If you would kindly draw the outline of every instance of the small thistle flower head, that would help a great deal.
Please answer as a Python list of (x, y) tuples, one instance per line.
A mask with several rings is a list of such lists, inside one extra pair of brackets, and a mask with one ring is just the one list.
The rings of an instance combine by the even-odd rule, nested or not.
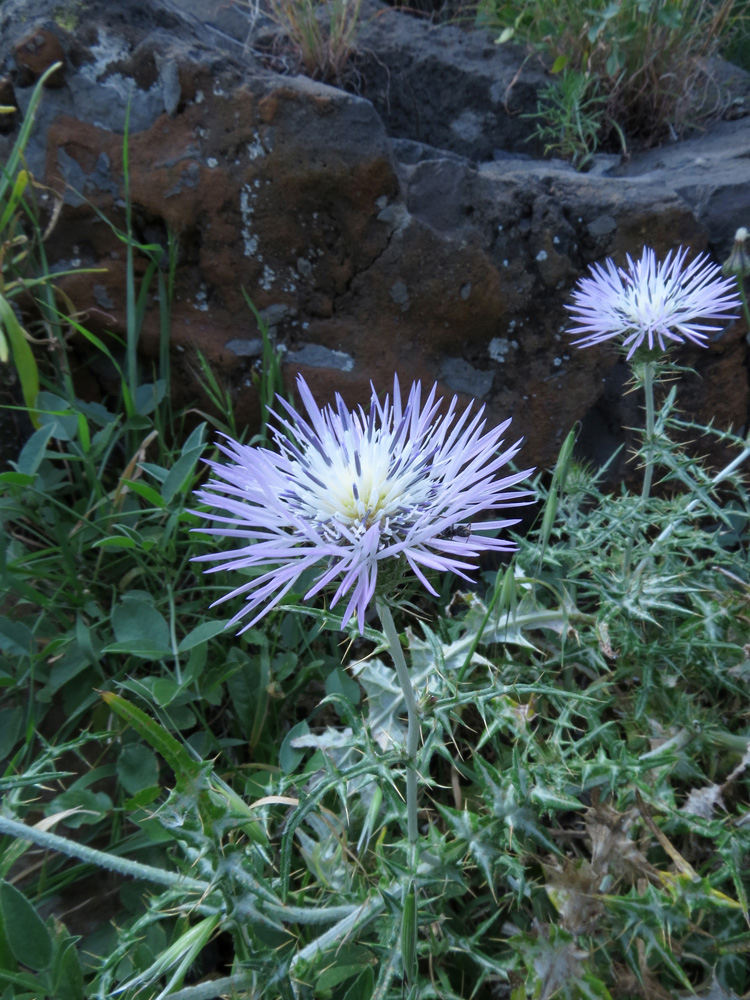
[(733, 247), (729, 257), (722, 266), (722, 273), (727, 276), (736, 275), (739, 281), (750, 275), (750, 254), (746, 245), (748, 237), (748, 229), (744, 227), (739, 227), (736, 232)]
[(732, 319), (740, 303), (734, 278), (722, 278), (720, 268), (703, 254), (686, 264), (687, 249), (670, 252), (662, 263), (658, 263), (653, 249), (645, 248), (640, 259), (634, 262), (628, 254), (626, 268), (618, 268), (610, 258), (603, 265), (592, 265), (592, 276), (581, 279), (573, 293), (573, 304), (568, 306), (574, 325), (569, 332), (579, 338), (572, 342), (581, 348), (620, 337), (629, 360), (639, 348), (664, 352), (671, 343), (683, 343), (687, 340), (705, 347), (709, 334), (720, 331), (722, 327), (700, 321)]
[(281, 397), (273, 436), (278, 450), (243, 445), (229, 439), (218, 447), (232, 461), (228, 464), (210, 462), (215, 477), (195, 495), (214, 510), (206, 515), (216, 526), (198, 531), (237, 540), (237, 549), (198, 556), (196, 560), (217, 563), (211, 570), (260, 570), (259, 574), (222, 597), (215, 604), (243, 595), (246, 603), (229, 624), (247, 618), (243, 632), (279, 603), (309, 569), (318, 575), (303, 597), (308, 600), (330, 585), (334, 589), (330, 607), (347, 598), (342, 622), (356, 616), (360, 632), (383, 570), (397, 564), (412, 571), (431, 594), (436, 594), (426, 575), (427, 571), (452, 572), (464, 578), (480, 551), (509, 551), (516, 547), (508, 538), (493, 537), (518, 519), (483, 521), (458, 529), (484, 512), (526, 504), (531, 491), (514, 489), (532, 470), (498, 475), (518, 453), (520, 442), (500, 451), (510, 420), (486, 431), (482, 408), (473, 414), (471, 405), (459, 415), (455, 396), (443, 416), (434, 386), (423, 403), (420, 382), (414, 384), (403, 407), (398, 379), (394, 378), (393, 400), (380, 401), (373, 388), (369, 410), (349, 411), (338, 394), (334, 405), (319, 409), (301, 375), (296, 385), (307, 415), (303, 416)]

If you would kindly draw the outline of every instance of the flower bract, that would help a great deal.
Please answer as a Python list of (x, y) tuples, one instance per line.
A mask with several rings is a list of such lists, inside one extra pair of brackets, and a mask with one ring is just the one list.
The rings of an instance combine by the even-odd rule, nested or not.
[(280, 408), (273, 433), (277, 450), (243, 445), (227, 438), (219, 447), (230, 463), (209, 462), (215, 477), (195, 495), (214, 510), (207, 515), (216, 526), (198, 531), (238, 541), (235, 549), (204, 554), (195, 558), (216, 563), (212, 570), (261, 570), (215, 603), (243, 595), (246, 601), (230, 625), (248, 617), (243, 632), (281, 601), (308, 569), (318, 573), (304, 596), (307, 600), (329, 586), (334, 589), (330, 607), (347, 597), (343, 623), (355, 615), (362, 633), (366, 610), (375, 593), (382, 562), (397, 559), (405, 570), (410, 569), (432, 595), (436, 593), (425, 571), (452, 572), (465, 578), (479, 552), (513, 550), (512, 540), (494, 536), (518, 519), (472, 522), (480, 513), (526, 504), (531, 491), (514, 489), (531, 470), (498, 475), (518, 453), (521, 441), (500, 451), (510, 420), (487, 431), (482, 408), (474, 413), (471, 405), (459, 414), (455, 397), (443, 413), (435, 386), (423, 402), (420, 382), (414, 384), (403, 407), (398, 379), (394, 378), (393, 399), (379, 400), (373, 388), (369, 411), (348, 409), (338, 394), (334, 405), (319, 408), (301, 375), (296, 385), (305, 410), (304, 416), (279, 396)]
[(750, 275), (750, 252), (748, 251), (747, 244), (749, 234), (747, 227), (739, 227), (736, 231), (732, 250), (729, 257), (722, 266), (722, 274), (727, 275), (737, 275), (738, 281)]
[(709, 335), (723, 328), (700, 321), (731, 319), (740, 303), (735, 278), (722, 278), (720, 268), (701, 254), (686, 265), (687, 248), (671, 253), (659, 264), (653, 249), (645, 248), (641, 257), (635, 262), (627, 255), (627, 268), (617, 267), (611, 259), (606, 260), (604, 266), (592, 265), (592, 276), (581, 279), (572, 294), (573, 304), (568, 306), (574, 324), (569, 332), (580, 337), (572, 343), (582, 348), (615, 338), (621, 338), (629, 360), (637, 349), (645, 345), (650, 350), (666, 350), (669, 342), (683, 343), (687, 340), (704, 347)]

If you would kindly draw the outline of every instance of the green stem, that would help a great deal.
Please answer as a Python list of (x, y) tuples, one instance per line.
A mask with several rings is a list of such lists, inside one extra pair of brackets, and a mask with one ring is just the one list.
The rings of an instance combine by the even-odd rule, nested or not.
[(653, 380), (655, 363), (648, 360), (644, 365), (643, 380), (646, 408), (646, 430), (645, 434), (646, 448), (646, 467), (644, 473), (642, 492), (642, 501), (648, 500), (653, 476), (653, 446), (655, 434), (655, 417)]
[(138, 368), (137, 349), (138, 333), (136, 317), (136, 306), (132, 220), (132, 207), (130, 193), (129, 148), (130, 100), (127, 101), (123, 140), (123, 181), (124, 187), (127, 241), (126, 242), (126, 367), (128, 387), (131, 396), (134, 401), (138, 388)]
[(171, 585), (167, 582), (167, 591), (169, 603), (170, 617), (169, 621), (170, 643), (174, 660), (175, 670), (175, 675), (178, 685), (182, 685), (182, 675), (180, 661), (178, 651), (178, 643), (176, 633), (176, 611), (173, 591)]
[(406, 663), (390, 609), (385, 603), (377, 600), (377, 609), (390, 650), (399, 681), (403, 692), (407, 710), (407, 763), (406, 782), (407, 828), (408, 838), (411, 845), (416, 845), (418, 838), (417, 798), (418, 784), (416, 760), (420, 733), (419, 712)]
[(184, 889), (190, 889), (203, 893), (211, 889), (207, 882), (116, 856), (67, 839), (52, 833), (0, 816), (0, 833), (29, 841), (47, 850), (52, 850), (130, 877), (149, 881), (169, 887), (178, 886)]
[(300, 962), (309, 962), (328, 950), (339, 941), (347, 937), (356, 928), (367, 922), (383, 910), (385, 906), (385, 900), (383, 895), (373, 895), (327, 931), (300, 950), (292, 960), (290, 971)]
[[(652, 543), (647, 554), (641, 560), (634, 572), (634, 576), (639, 575), (662, 543), (667, 540), (676, 529), (685, 519), (702, 501), (702, 497), (694, 497), (686, 506), (683, 514), (670, 522)], [(710, 488), (713, 488), (737, 470), (750, 456), (750, 443), (743, 450), (740, 454), (713, 478), (710, 483)]]
[(252, 974), (248, 971), (242, 971), (227, 977), (211, 980), (183, 988), (173, 993), (166, 994), (165, 1000), (214, 1000), (216, 996), (231, 995), (252, 990)]
[(744, 285), (744, 277), (741, 273), (736, 275), (738, 288), (742, 304), (742, 309), (745, 320), (748, 327), (748, 337), (750, 337), (750, 308), (748, 307), (748, 303)]

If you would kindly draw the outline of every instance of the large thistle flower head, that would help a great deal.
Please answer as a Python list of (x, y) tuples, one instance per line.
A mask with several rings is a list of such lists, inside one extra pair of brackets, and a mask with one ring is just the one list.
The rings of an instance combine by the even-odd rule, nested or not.
[(392, 399), (379, 400), (373, 387), (369, 411), (348, 409), (338, 394), (334, 406), (319, 408), (301, 375), (296, 386), (305, 411), (304, 417), (281, 397), (273, 435), (278, 450), (242, 445), (228, 438), (219, 447), (230, 463), (210, 462), (215, 477), (196, 496), (214, 510), (207, 515), (215, 526), (200, 532), (237, 540), (234, 550), (203, 554), (196, 559), (216, 563), (211, 570), (261, 569), (261, 573), (220, 598), (215, 604), (243, 595), (246, 603), (229, 624), (248, 618), (242, 630), (250, 627), (286, 596), (306, 571), (316, 568), (318, 576), (303, 597), (309, 600), (325, 588), (334, 589), (330, 607), (346, 598), (343, 623), (356, 615), (361, 632), (384, 562), (397, 560), (412, 571), (430, 593), (436, 594), (425, 573), (450, 571), (464, 578), (480, 551), (509, 551), (515, 547), (509, 539), (490, 535), (517, 523), (517, 519), (470, 522), (481, 513), (526, 504), (531, 491), (514, 489), (532, 470), (498, 475), (518, 453), (520, 442), (500, 450), (510, 419), (487, 431), (482, 409), (473, 413), (471, 406), (458, 415), (455, 396), (442, 416), (435, 386), (423, 402), (420, 382), (414, 384), (403, 407), (397, 376)]
[(666, 350), (670, 342), (683, 343), (687, 340), (704, 347), (710, 334), (720, 331), (722, 327), (700, 321), (733, 319), (740, 302), (735, 279), (722, 277), (720, 268), (703, 254), (686, 264), (687, 248), (672, 252), (659, 264), (653, 250), (647, 247), (636, 262), (628, 254), (626, 268), (618, 267), (609, 258), (603, 266), (596, 264), (591, 267), (592, 276), (581, 279), (572, 294), (573, 304), (567, 306), (574, 324), (569, 332), (580, 337), (572, 343), (582, 348), (620, 337), (629, 360), (639, 348)]

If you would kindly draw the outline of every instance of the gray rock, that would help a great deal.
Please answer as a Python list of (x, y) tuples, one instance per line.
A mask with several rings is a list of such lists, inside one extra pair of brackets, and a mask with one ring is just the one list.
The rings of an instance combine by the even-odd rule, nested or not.
[(462, 358), (444, 358), (440, 370), (440, 377), (452, 391), (462, 393), (477, 399), (484, 399), (491, 390), (494, 379), (494, 372), (478, 370)]
[(476, 161), (491, 160), (496, 149), (537, 156), (543, 152), (532, 121), (524, 116), (536, 110), (538, 91), (550, 82), (539, 62), (526, 60), (526, 52), (520, 45), (495, 45), (491, 34), (450, 25), (436, 26), (423, 19), (411, 17), (374, 0), (363, 3), (363, 26), (359, 36), (360, 55), (356, 66), (362, 81), (361, 92), (373, 102), (391, 136), (428, 144)]
[(318, 368), (332, 369), (347, 372), (351, 371), (354, 367), (354, 359), (348, 354), (338, 350), (334, 350), (315, 344), (305, 344), (299, 350), (287, 352), (286, 361), (296, 365)]

